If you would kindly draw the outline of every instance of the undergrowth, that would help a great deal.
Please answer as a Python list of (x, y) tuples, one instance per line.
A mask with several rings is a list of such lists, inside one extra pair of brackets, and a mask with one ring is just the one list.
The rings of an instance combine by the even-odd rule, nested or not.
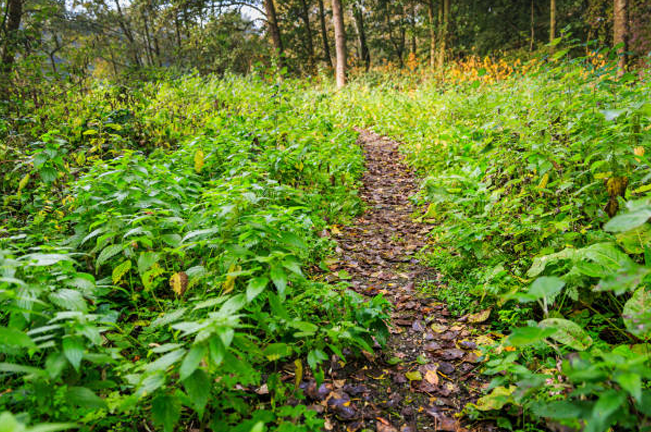
[(333, 287), (319, 280), (321, 262), (332, 251), (330, 241), (318, 235), (328, 224), (344, 222), (361, 208), (355, 191), (364, 161), (352, 130), (335, 126), (333, 116), (313, 109), (298, 82), (270, 83), (257, 77), (216, 80), (191, 77), (127, 87), (98, 84), (85, 94), (69, 94), (57, 102), (33, 108), (31, 118), (4, 117), (3, 160), (16, 160), (0, 179), (4, 197), (0, 214), (0, 412), (12, 431), (23, 430), (26, 424), (60, 423), (47, 430), (66, 429), (72, 421), (82, 430), (174, 430), (176, 426), (224, 431), (319, 431), (324, 423), (302, 404), (303, 395), (297, 385), (307, 373), (322, 381), (324, 363), (333, 353), (345, 358), (344, 352), (372, 351), (373, 339), (383, 342), (387, 303), (380, 297), (366, 301), (341, 284)]
[(435, 225), (429, 246), (420, 255), (443, 274), (443, 285), (431, 288), (435, 295), (449, 302), (452, 312), (462, 314), (491, 309), (494, 347), (486, 352), (484, 372), (494, 377), (488, 394), (465, 410), (470, 418), (493, 418), (506, 429), (523, 430), (533, 424), (582, 431), (643, 430), (651, 427), (651, 365), (649, 361), (651, 242), (651, 205), (648, 151), (651, 144), (651, 82), (645, 70), (618, 75), (614, 53), (599, 52), (583, 57), (567, 58), (568, 48), (496, 75), (479, 62), (460, 68), (443, 83), (434, 76), (418, 79), (388, 75), (385, 79), (358, 79), (328, 103), (350, 120), (401, 141), (408, 161), (423, 176), (422, 189), (414, 199), (427, 207), (421, 219)]

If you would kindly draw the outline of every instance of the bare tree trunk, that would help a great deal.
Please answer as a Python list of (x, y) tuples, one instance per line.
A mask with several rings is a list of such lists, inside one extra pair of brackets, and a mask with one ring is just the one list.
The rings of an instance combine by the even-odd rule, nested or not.
[(411, 52), (415, 55), (417, 51), (416, 29), (416, 10), (415, 3), (412, 3), (411, 18)]
[(6, 98), (9, 91), (11, 79), (11, 75), (15, 61), (16, 47), (18, 43), (18, 34), (23, 12), (23, 0), (8, 0), (7, 8), (6, 29), (3, 38), (2, 51), (0, 69), (0, 98)]
[(275, 6), (273, 0), (264, 0), (264, 5), (268, 27), (269, 32), (271, 36), (275, 52), (280, 65), (284, 63), (282, 58), (284, 49), (283, 50), (283, 46), (280, 31), (278, 24)]
[(319, 8), (319, 13), (321, 30), (321, 34), (323, 43), (324, 55), (324, 59), (330, 66), (334, 67), (334, 64), (333, 64), (328, 41), (327, 34), (325, 15), (324, 6), (323, 0), (318, 0)]
[(135, 63), (139, 68), (142, 64), (140, 58), (138, 54), (138, 49), (135, 42), (135, 39), (131, 30), (130, 25), (123, 13), (120, 5), (119, 0), (114, 1), (119, 17), (118, 23), (126, 37)]
[(550, 39), (550, 43), (553, 42), (556, 37), (556, 0), (551, 0), (550, 3), (550, 34), (549, 32)]
[(437, 40), (434, 22), (435, 18), (434, 19), (435, 5), (435, 0), (429, 0), (428, 9), (429, 26), (430, 44), (430, 67), (433, 71), (436, 65), (436, 44)]
[(309, 17), (309, 12), (308, 5), (306, 0), (301, 0), (301, 17), (304, 22), (306, 33), (306, 41), (309, 59), (308, 60), (310, 70), (314, 72), (315, 65), (315, 61), (313, 39), (311, 27)]
[(628, 43), (629, 36), (628, 13), (628, 0), (614, 0), (614, 43), (617, 48), (618, 56), (618, 74), (621, 75), (626, 71)]
[(359, 43), (360, 47), (360, 59), (364, 62), (366, 71), (370, 70), (371, 61), (370, 52), (368, 47), (364, 25), (363, 13), (359, 5), (353, 5), (353, 14), (355, 18), (356, 25), (358, 36)]
[(440, 27), (439, 38), (439, 42), (438, 65), (439, 69), (442, 69), (444, 65), (446, 49), (446, 44), (448, 36), (449, 17), (450, 5), (450, 0), (441, 0), (441, 4), (442, 12), (439, 14), (442, 15), (442, 19)]
[(530, 24), (530, 51), (534, 51), (535, 37), (535, 26), (534, 28), (535, 23), (534, 18), (534, 0), (531, 0)]
[(332, 0), (333, 20), (335, 35), (336, 59), (336, 78), (337, 88), (341, 88), (345, 86), (346, 82), (346, 68), (347, 64), (346, 45), (346, 39), (344, 21), (341, 0)]

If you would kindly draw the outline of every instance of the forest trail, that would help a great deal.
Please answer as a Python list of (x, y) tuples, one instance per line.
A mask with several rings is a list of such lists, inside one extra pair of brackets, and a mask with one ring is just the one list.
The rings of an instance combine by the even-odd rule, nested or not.
[[(329, 383), (308, 393), (318, 400), (325, 398), (326, 427), (331, 430), (352, 432), (366, 429), (379, 432), (452, 431), (467, 431), (455, 416), (466, 403), (479, 397), (483, 383), (476, 371), (479, 362), (476, 337), (482, 334), (479, 324), (469, 324), (468, 321), (482, 321), (482, 315), (453, 319), (444, 304), (418, 290), (423, 283), (439, 285), (437, 273), (416, 259), (417, 252), (425, 245), (432, 226), (414, 221), (412, 217), (417, 208), (408, 200), (417, 190), (417, 182), (412, 172), (402, 161), (398, 143), (363, 129), (357, 143), (363, 147), (368, 170), (364, 175), (361, 195), (367, 206), (365, 213), (334, 236), (338, 243), (339, 262), (331, 268), (336, 272), (344, 270), (350, 274), (352, 289), (369, 297), (381, 293), (394, 305), (391, 333), (387, 348), (372, 358), (342, 367), (333, 361)], [(472, 431), (496, 430), (489, 425), (473, 425)]]

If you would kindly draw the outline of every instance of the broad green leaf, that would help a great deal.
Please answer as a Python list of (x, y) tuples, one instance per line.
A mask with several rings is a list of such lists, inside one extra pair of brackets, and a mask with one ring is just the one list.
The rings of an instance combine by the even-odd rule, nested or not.
[(174, 428), (180, 417), (181, 411), (181, 405), (177, 398), (171, 395), (160, 395), (153, 399), (151, 413), (154, 423), (161, 427), (164, 432), (173, 432)]
[(187, 394), (192, 402), (193, 407), (198, 414), (199, 419), (203, 417), (203, 414), (211, 393), (212, 381), (208, 375), (201, 369), (196, 369), (193, 374), (184, 380), (182, 381)]
[(102, 250), (97, 258), (95, 266), (99, 267), (105, 262), (114, 256), (123, 251), (124, 247), (118, 244), (114, 244), (107, 247)]
[(630, 254), (640, 254), (644, 253), (645, 247), (651, 244), (651, 224), (643, 224), (642, 226), (617, 234), (617, 241), (626, 252)]
[(592, 338), (577, 324), (568, 320), (560, 318), (549, 318), (540, 322), (539, 327), (547, 329), (555, 329), (554, 333), (550, 335), (551, 338), (560, 343), (579, 351), (584, 351), (592, 345)]
[(24, 260), (29, 261), (29, 265), (34, 266), (50, 266), (63, 261), (73, 261), (72, 257), (68, 255), (62, 254), (51, 254), (33, 253), (35, 254), (26, 255), (21, 259)]
[(65, 337), (62, 342), (63, 352), (65, 356), (73, 367), (78, 371), (82, 360), (84, 355), (85, 348), (83, 342), (79, 338), (73, 337)]
[(554, 330), (535, 327), (520, 327), (513, 330), (506, 340), (506, 343), (511, 346), (520, 347), (541, 341), (550, 336), (554, 331)]
[(293, 352), (292, 348), (288, 345), (284, 343), (272, 343), (263, 350), (263, 354), (267, 359), (271, 361), (275, 361), (281, 358), (285, 357), (289, 355)]
[(203, 357), (207, 354), (207, 349), (205, 345), (201, 344), (193, 345), (184, 359), (179, 370), (179, 379), (182, 381), (194, 373), (199, 366)]
[(107, 408), (106, 402), (91, 390), (85, 387), (70, 387), (66, 394), (66, 400), (74, 405), (85, 408), (94, 409), (103, 409)]
[(250, 280), (247, 287), (246, 293), (247, 301), (250, 302), (257, 297), (260, 293), (264, 291), (269, 282), (269, 279), (265, 277), (257, 277)]
[(556, 253), (539, 257), (535, 257), (532, 265), (527, 274), (528, 277), (535, 277), (541, 274), (545, 269), (547, 265), (553, 264), (559, 261), (564, 260), (575, 260), (577, 253), (577, 249), (568, 248)]
[(328, 359), (327, 355), (320, 349), (312, 349), (308, 354), (307, 358), (308, 364), (313, 371), (315, 371), (318, 365), (323, 361)]
[(11, 327), (0, 327), (0, 352), (5, 352), (1, 349), (4, 347), (17, 348), (35, 348), (36, 345), (28, 335), (22, 331), (15, 329)]
[(278, 291), (279, 296), (284, 299), (284, 295), (287, 284), (287, 275), (283, 268), (279, 266), (271, 266), (270, 276), (272, 281), (276, 287)]
[(151, 252), (142, 252), (138, 259), (138, 272), (141, 276), (145, 274), (153, 265), (159, 261), (160, 257), (159, 253)]
[(489, 394), (478, 399), (476, 404), (477, 410), (484, 411), (501, 410), (506, 404), (514, 402), (513, 401), (512, 395), (516, 388), (515, 386), (506, 387), (502, 386), (498, 386)]
[(647, 340), (651, 339), (651, 293), (643, 286), (634, 292), (631, 298), (624, 305), (622, 313), (623, 320), (628, 331), (635, 336), (643, 340)]
[(637, 402), (641, 403), (642, 399), (642, 382), (641, 375), (636, 373), (629, 372), (623, 373), (616, 376), (615, 379), (619, 385), (631, 395)]
[(651, 216), (651, 207), (644, 207), (632, 211), (628, 211), (625, 213), (615, 216), (604, 225), (604, 230), (617, 233), (625, 232), (643, 226)]
[(68, 289), (59, 289), (59, 290), (49, 295), (49, 299), (58, 306), (64, 309), (72, 311), (87, 312), (88, 307), (83, 296), (79, 291)]
[(538, 278), (533, 282), (528, 291), (528, 294), (538, 299), (546, 298), (551, 300), (552, 302), (556, 295), (560, 293), (565, 284), (562, 280), (556, 277), (547, 277), (543, 276)]
[(118, 285), (121, 281), (123, 276), (132, 268), (132, 264), (131, 260), (127, 260), (122, 263), (113, 269), (112, 274), (112, 280), (114, 285)]
[(185, 354), (185, 349), (179, 349), (168, 353), (162, 356), (153, 362), (145, 366), (144, 370), (147, 372), (164, 371), (172, 365), (178, 362)]

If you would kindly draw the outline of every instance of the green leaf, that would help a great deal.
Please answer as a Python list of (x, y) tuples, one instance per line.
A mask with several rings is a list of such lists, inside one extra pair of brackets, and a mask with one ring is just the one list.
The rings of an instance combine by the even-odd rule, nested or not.
[(182, 381), (194, 373), (199, 366), (201, 361), (205, 355), (207, 351), (206, 346), (202, 344), (198, 344), (192, 346), (188, 353), (183, 361), (179, 370), (179, 379)]
[(538, 278), (533, 282), (528, 291), (528, 294), (538, 299), (547, 298), (552, 302), (556, 295), (560, 293), (565, 284), (562, 280), (556, 277), (543, 277)]
[(272, 343), (266, 347), (263, 351), (263, 355), (270, 361), (275, 361), (281, 358), (288, 356), (293, 352), (292, 348), (288, 345), (284, 343)]
[(250, 280), (248, 284), (246, 292), (247, 302), (250, 302), (258, 296), (265, 289), (269, 282), (269, 279), (265, 277), (257, 277)]
[(618, 234), (617, 237), (618, 244), (629, 254), (640, 254), (644, 253), (645, 247), (651, 243), (651, 224), (644, 224), (641, 226)]
[(132, 268), (132, 264), (131, 260), (127, 260), (122, 263), (113, 269), (112, 276), (112, 280), (114, 285), (118, 285), (121, 281), (122, 277)]
[(279, 296), (284, 299), (284, 295), (287, 284), (287, 275), (283, 268), (279, 266), (272, 266), (271, 268), (270, 275), (271, 279), (276, 287), (278, 291)]
[(187, 394), (192, 402), (193, 407), (198, 414), (199, 419), (203, 417), (203, 414), (211, 393), (212, 381), (208, 375), (201, 369), (196, 369), (193, 374), (182, 382)]
[(79, 368), (85, 351), (84, 346), (82, 342), (79, 338), (73, 337), (68, 337), (63, 339), (62, 344), (63, 349), (63, 353), (75, 370), (79, 371)]
[(506, 340), (506, 343), (511, 346), (520, 347), (541, 341), (550, 336), (555, 330), (536, 327), (521, 327), (513, 330)]
[(644, 207), (633, 211), (629, 211), (623, 214), (614, 217), (604, 225), (604, 230), (617, 233), (625, 232), (643, 226), (651, 217), (651, 207)]
[(625, 392), (609, 390), (602, 393), (594, 406), (591, 418), (586, 426), (586, 430), (605, 430), (609, 424), (609, 417), (612, 415), (626, 402), (627, 396)]
[(616, 376), (615, 379), (619, 385), (631, 395), (638, 403), (642, 403), (642, 380), (640, 375), (632, 372), (627, 372)]
[(327, 355), (320, 349), (312, 349), (308, 354), (307, 358), (308, 364), (313, 371), (315, 371), (317, 366), (323, 361), (328, 359)]
[(26, 255), (21, 258), (21, 260), (29, 261), (31, 266), (50, 266), (62, 261), (74, 261), (69, 255), (61, 254), (49, 254), (35, 253), (33, 254)]
[(106, 261), (124, 250), (123, 246), (118, 244), (114, 244), (107, 247), (102, 250), (97, 258), (96, 263), (96, 267), (100, 267)]
[(622, 313), (623, 320), (628, 331), (635, 336), (643, 340), (647, 340), (651, 339), (651, 293), (643, 286), (634, 292), (631, 298), (624, 305)]
[(146, 372), (163, 371), (180, 360), (185, 354), (185, 349), (177, 349), (179, 350), (172, 351), (162, 356), (153, 362), (148, 364), (144, 368)]
[(160, 257), (158, 253), (152, 252), (144, 252), (139, 255), (138, 261), (138, 271), (141, 276), (145, 274), (153, 265), (159, 261)]
[(478, 399), (476, 404), (477, 410), (483, 411), (500, 410), (508, 403), (512, 403), (513, 401), (512, 395), (516, 388), (514, 385), (507, 388), (502, 386), (498, 386), (489, 394)]
[(577, 324), (568, 320), (560, 318), (549, 318), (540, 322), (539, 325), (542, 328), (548, 328), (557, 330), (549, 336), (560, 343), (579, 351), (583, 351), (592, 345), (592, 338)]
[(598, 243), (582, 249), (579, 252), (581, 258), (590, 260), (602, 267), (594, 274), (587, 274), (590, 276), (603, 277), (610, 273), (617, 272), (620, 267), (633, 267), (635, 263), (631, 259), (628, 255), (623, 252), (613, 243)]
[(87, 312), (87, 305), (83, 295), (79, 291), (68, 289), (59, 289), (59, 290), (49, 295), (49, 299), (58, 306), (66, 310), (73, 311)]
[(7, 352), (2, 349), (3, 346), (13, 348), (34, 348), (37, 346), (28, 335), (22, 331), (9, 327), (0, 327), (0, 352)]
[(66, 400), (76, 406), (91, 409), (106, 409), (107, 405), (105, 401), (94, 393), (93, 391), (85, 387), (70, 387), (66, 393)]
[(545, 269), (547, 265), (555, 263), (562, 260), (573, 260), (577, 254), (577, 249), (567, 248), (557, 253), (538, 257), (535, 257), (532, 265), (527, 274), (528, 277), (535, 277), (542, 273)]
[(181, 405), (176, 397), (169, 395), (160, 395), (153, 399), (151, 412), (152, 418), (155, 424), (162, 428), (164, 432), (173, 432), (174, 428), (180, 417), (181, 411)]

